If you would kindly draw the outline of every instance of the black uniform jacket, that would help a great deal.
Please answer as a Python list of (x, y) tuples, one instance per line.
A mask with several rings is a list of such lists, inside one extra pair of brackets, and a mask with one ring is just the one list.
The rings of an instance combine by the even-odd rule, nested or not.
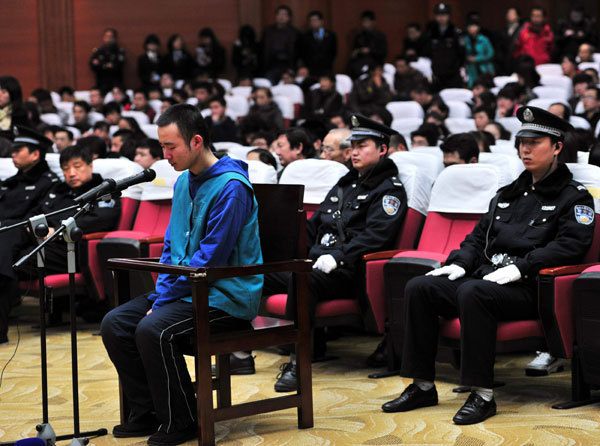
[[(393, 161), (384, 158), (370, 171), (360, 178), (357, 171), (353, 169), (338, 181), (337, 185), (332, 188), (319, 208), (307, 223), (307, 240), (310, 258), (314, 260), (326, 253), (334, 257), (339, 267), (354, 269), (359, 266), (363, 255), (368, 253), (392, 248), (407, 211), (407, 197), (403, 186), (397, 176), (397, 169)], [(341, 216), (345, 241), (341, 240), (336, 221), (337, 214)]]
[(19, 170), (17, 174), (0, 183), (0, 226), (6, 226), (23, 220), (33, 215), (32, 209), (38, 206), (42, 199), (52, 187), (60, 182), (57, 176), (49, 170), (48, 164), (45, 160), (41, 160), (32, 167), (29, 171), (25, 172)]
[[(495, 209), (489, 209), (474, 229), (461, 244), (459, 250), (452, 251), (446, 262), (448, 264), (455, 263), (465, 268), (468, 274), (480, 278), (494, 270), (489, 259), (495, 254), (506, 254), (517, 257), (514, 263), (519, 269), (524, 280), (535, 280), (540, 269), (580, 263), (592, 243), (594, 227), (593, 199), (585, 187), (572, 179), (572, 174), (562, 162), (555, 171), (536, 185), (532, 185), (532, 176), (528, 171), (524, 171), (517, 180), (501, 189)], [(486, 235), (489, 227), (489, 231), (486, 250)]]
[[(76, 221), (78, 227), (85, 233), (89, 233), (107, 231), (113, 230), (116, 226), (120, 217), (121, 211), (121, 207), (120, 198), (115, 198), (108, 203), (102, 202), (98, 203), (91, 212), (80, 216)], [(66, 183), (61, 182), (54, 186), (41, 202), (36, 214), (45, 214), (74, 205), (74, 198), (86, 192), (96, 186), (102, 183), (102, 177), (98, 174), (93, 174), (92, 179), (78, 188), (70, 188)], [(57, 228), (61, 222), (69, 217), (74, 215), (76, 211), (71, 211), (47, 218), (49, 227)]]

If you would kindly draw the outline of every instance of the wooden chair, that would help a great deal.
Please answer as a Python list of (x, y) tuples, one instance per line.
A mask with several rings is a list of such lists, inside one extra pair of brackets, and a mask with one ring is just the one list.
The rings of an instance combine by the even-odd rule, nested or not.
[[(157, 259), (112, 259), (108, 261), (109, 268), (115, 270), (115, 296), (117, 304), (129, 299), (128, 270), (175, 274), (188, 277), (192, 284), (192, 294), (195, 323), (195, 333), (190, 341), (195, 358), (199, 445), (215, 445), (214, 422), (295, 407), (297, 411), (299, 428), (309, 428), (313, 426), (313, 414), (310, 346), (310, 326), (308, 310), (307, 274), (312, 270), (312, 261), (304, 259), (306, 252), (305, 230), (306, 216), (302, 208), (303, 186), (259, 184), (253, 187), (259, 207), (259, 225), (264, 263), (259, 265), (197, 268), (159, 264)], [(297, 320), (293, 321), (264, 317), (259, 317), (251, 322), (254, 328), (210, 335), (208, 320), (208, 300), (209, 284), (216, 279), (271, 273), (282, 271), (293, 271), (297, 297)], [(237, 351), (251, 350), (291, 343), (296, 344), (298, 388), (297, 393), (234, 405), (231, 404), (231, 385), (229, 363), (229, 353)], [(121, 422), (127, 420), (128, 408), (121, 392)], [(211, 378), (211, 354), (216, 356), (217, 378)], [(217, 391), (217, 408), (213, 407), (212, 389)]]

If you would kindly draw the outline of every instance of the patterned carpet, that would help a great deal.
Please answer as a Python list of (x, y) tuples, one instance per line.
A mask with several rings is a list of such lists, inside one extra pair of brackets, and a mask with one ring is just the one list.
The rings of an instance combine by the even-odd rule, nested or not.
[[(570, 375), (569, 371), (547, 377), (533, 378), (526, 377), (523, 370), (531, 355), (503, 355), (497, 359), (496, 377), (507, 384), (497, 390), (498, 415), (479, 425), (461, 427), (453, 425), (451, 418), (467, 397), (452, 393), (458, 378), (456, 371), (448, 364), (439, 364), (437, 383), (440, 401), (438, 406), (401, 414), (384, 414), (380, 409), (381, 404), (397, 396), (408, 381), (397, 377), (376, 380), (368, 379), (366, 375), (372, 371), (364, 366), (364, 359), (376, 346), (378, 338), (370, 336), (349, 335), (329, 343), (329, 351), (340, 359), (313, 364), (315, 427), (309, 430), (297, 431), (295, 410), (289, 410), (227, 422), (218, 423), (216, 428), (218, 445), (405, 445), (414, 444), (467, 446), (500, 445), (600, 445), (600, 413), (598, 405), (563, 411), (551, 410), (551, 404), (570, 398)], [(36, 322), (37, 302), (26, 298), (24, 304), (13, 313), (19, 316), (21, 340), (15, 357), (6, 368), (0, 390), (0, 442), (35, 436), (35, 425), (41, 421), (41, 401), (39, 355), (39, 334), (32, 327)], [(119, 410), (116, 373), (106, 354), (99, 337), (94, 335), (98, 330), (98, 325), (81, 325), (78, 338), (80, 373), (80, 414), (82, 431), (104, 427), (110, 429), (119, 421)], [(72, 432), (70, 341), (68, 327), (50, 329), (48, 340), (50, 421), (58, 435)], [(263, 394), (272, 394), (275, 375), (285, 358), (271, 351), (258, 351), (256, 359), (257, 375), (233, 377), (233, 403), (251, 400)], [(0, 346), (0, 368), (4, 365), (14, 352), (17, 338), (16, 320), (12, 320), (9, 333), (10, 345)], [(145, 438), (118, 440), (110, 435), (90, 440), (92, 445), (145, 445)]]

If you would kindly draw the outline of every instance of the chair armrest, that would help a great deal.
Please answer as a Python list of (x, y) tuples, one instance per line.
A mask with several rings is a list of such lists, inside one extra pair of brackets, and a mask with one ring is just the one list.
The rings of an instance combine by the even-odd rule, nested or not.
[(162, 236), (152, 236), (144, 238), (139, 239), (139, 242), (142, 243), (148, 244), (155, 243), (163, 243), (164, 241), (164, 236), (160, 235)]
[(102, 239), (109, 233), (107, 232), (96, 232), (94, 233), (84, 234), (82, 238), (84, 240), (97, 240)]
[(312, 260), (294, 260), (253, 265), (196, 268), (192, 267), (162, 264), (152, 261), (136, 259), (108, 259), (108, 269), (117, 269), (136, 270), (179, 275), (193, 278), (199, 280), (206, 280), (210, 281), (223, 278), (265, 274), (275, 272), (289, 271), (294, 272), (310, 272), (312, 269)]
[(541, 276), (557, 276), (566, 275), (579, 274), (589, 267), (598, 265), (598, 263), (591, 263), (587, 264), (573, 265), (563, 266), (559, 267), (547, 268), (540, 270), (538, 274)]
[(363, 256), (363, 260), (366, 261), (382, 260), (389, 259), (393, 258), (395, 255), (406, 250), (389, 250), (387, 251), (383, 251), (367, 254)]

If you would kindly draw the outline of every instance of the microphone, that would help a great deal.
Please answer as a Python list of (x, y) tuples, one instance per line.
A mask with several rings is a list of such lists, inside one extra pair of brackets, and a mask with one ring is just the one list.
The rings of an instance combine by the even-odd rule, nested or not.
[(114, 192), (117, 184), (115, 180), (109, 178), (104, 180), (101, 184), (95, 187), (74, 199), (74, 203), (86, 203), (90, 201), (93, 201), (102, 196), (108, 193)]
[(121, 191), (130, 187), (137, 184), (151, 181), (156, 178), (156, 172), (152, 169), (146, 169), (141, 172), (135, 175), (116, 181), (116, 185), (114, 191)]

